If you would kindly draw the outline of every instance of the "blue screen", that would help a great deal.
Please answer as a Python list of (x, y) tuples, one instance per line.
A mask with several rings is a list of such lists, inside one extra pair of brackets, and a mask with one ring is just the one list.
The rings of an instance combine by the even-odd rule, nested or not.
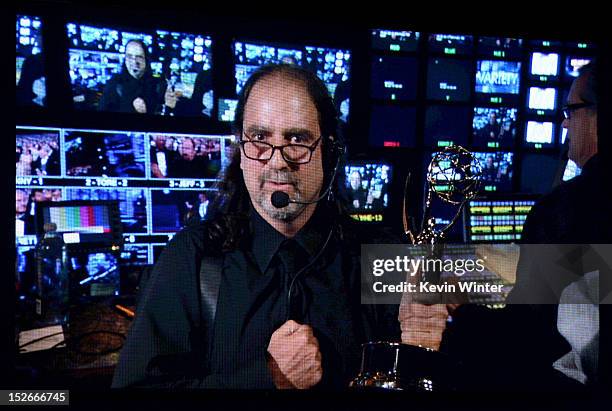
[(514, 62), (491, 60), (480, 60), (477, 62), (476, 79), (476, 92), (490, 94), (518, 94), (520, 89), (520, 74), (521, 62)]

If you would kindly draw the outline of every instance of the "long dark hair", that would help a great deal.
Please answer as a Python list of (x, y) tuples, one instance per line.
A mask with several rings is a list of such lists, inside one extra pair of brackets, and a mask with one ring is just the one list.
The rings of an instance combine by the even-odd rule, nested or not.
[[(243, 130), (244, 109), (252, 88), (261, 80), (274, 75), (282, 76), (299, 82), (304, 85), (318, 112), (318, 121), (322, 137), (322, 150), (324, 179), (322, 187), (326, 188), (333, 176), (334, 169), (338, 162), (338, 171), (342, 168), (342, 152), (337, 148), (344, 145), (338, 131), (338, 115), (333, 102), (325, 85), (315, 74), (298, 66), (286, 64), (263, 65), (250, 76), (241, 91), (237, 105), (233, 127), (234, 135), (240, 140)], [(242, 246), (242, 241), (248, 240), (250, 233), (249, 217), (250, 199), (240, 166), (241, 156), (240, 145), (236, 144), (232, 147), (231, 160), (228, 167), (224, 170), (222, 180), (218, 185), (219, 193), (212, 207), (212, 212), (209, 224), (209, 235), (215, 244), (220, 244), (223, 252)], [(344, 215), (344, 208), (337, 200), (330, 205), (330, 209)], [(338, 194), (339, 179), (335, 179), (331, 190), (334, 195)]]

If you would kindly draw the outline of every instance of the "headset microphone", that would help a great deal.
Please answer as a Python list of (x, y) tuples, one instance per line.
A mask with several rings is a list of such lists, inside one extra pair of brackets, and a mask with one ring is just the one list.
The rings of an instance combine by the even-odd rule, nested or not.
[(276, 208), (283, 208), (287, 206), (290, 202), (290, 199), (288, 194), (282, 191), (276, 191), (272, 194), (271, 199), (271, 201), (272, 205)]

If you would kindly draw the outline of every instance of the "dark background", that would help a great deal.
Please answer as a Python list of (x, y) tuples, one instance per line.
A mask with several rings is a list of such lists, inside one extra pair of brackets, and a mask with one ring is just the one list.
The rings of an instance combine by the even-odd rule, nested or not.
[[(213, 38), (213, 75), (215, 98), (233, 95), (233, 59), (231, 44), (233, 38), (347, 48), (353, 51), (351, 62), (351, 115), (348, 134), (350, 157), (358, 158), (367, 153), (367, 159), (380, 158), (394, 163), (394, 182), (403, 182), (403, 177), (411, 170), (421, 182), (423, 160), (429, 151), (423, 145), (423, 120), (417, 120), (417, 146), (412, 149), (393, 149), (368, 147), (369, 113), (369, 28), (381, 28), (427, 32), (567, 40), (597, 41), (602, 73), (611, 73), (609, 23), (600, 22), (597, 9), (576, 10), (571, 7), (557, 16), (554, 9), (566, 7), (560, 5), (535, 8), (509, 4), (502, 10), (465, 10), (462, 5), (451, 8), (429, 5), (429, 10), (406, 12), (406, 8), (384, 4), (365, 5), (360, 16), (339, 6), (305, 4), (288, 5), (295, 13), (280, 13), (285, 7), (274, 10), (265, 10), (253, 5), (245, 9), (228, 2), (221, 11), (219, 6), (201, 2), (191, 4), (179, 1), (157, 5), (146, 3), (132, 4), (116, 1), (82, 3), (71, 1), (17, 2), (17, 13), (41, 16), (43, 23), (43, 44), (47, 73), (47, 106), (43, 109), (17, 109), (15, 115), (17, 125), (102, 129), (112, 124), (111, 128), (123, 130), (221, 134), (229, 132), (229, 125), (212, 122), (205, 131), (197, 118), (145, 117), (119, 113), (98, 113), (76, 112), (72, 110), (64, 27), (68, 20), (101, 25), (118, 25), (210, 34)], [(600, 152), (609, 152), (611, 132), (610, 115), (610, 78), (601, 75), (599, 115)], [(5, 249), (12, 256), (14, 239), (12, 209), (14, 183), (12, 165), (7, 159), (4, 163), (7, 168), (4, 191), (9, 193), (7, 217), (8, 231)], [(516, 151), (514, 167), (514, 190), (519, 191), (522, 185), (521, 163), (537, 163), (532, 156), (538, 151), (526, 149)], [(393, 227), (400, 228), (399, 202), (401, 187), (391, 199), (396, 208), (390, 210), (388, 222)], [(12, 141), (8, 107), (13, 108), (12, 96), (5, 97), (6, 138)], [(12, 13), (6, 13), (6, 51), (12, 46)], [(533, 408), (547, 408), (559, 398), (529, 401)], [(219, 395), (205, 398), (194, 396), (189, 399), (223, 403), (228, 397)], [(401, 397), (389, 396), (383, 402), (396, 407), (405, 406)], [(539, 151), (550, 160), (560, 157), (558, 148)], [(5, 77), (12, 83), (12, 63), (7, 55)], [(258, 395), (252, 394), (245, 398), (262, 402), (271, 399), (267, 394)], [(339, 396), (335, 401), (345, 399), (348, 404), (358, 404), (358, 397)], [(418, 83), (424, 96), (424, 66), (421, 66)], [(379, 408), (381, 403), (371, 399), (360, 404)], [(609, 352), (602, 351), (601, 364), (610, 363)], [(595, 402), (591, 399), (579, 404), (585, 408), (595, 407)], [(603, 306), (602, 323), (609, 318), (609, 307)], [(12, 313), (12, 298), (6, 298), (7, 308), (4, 313)], [(280, 395), (276, 400), (293, 402), (297, 398)], [(604, 326), (601, 346), (608, 346), (607, 333)], [(12, 277), (6, 274), (7, 286), (3, 289), (12, 290)], [(134, 405), (151, 398), (135, 397), (130, 404)], [(499, 407), (518, 406), (516, 398)], [(450, 399), (428, 405), (450, 406)], [(459, 398), (460, 402), (473, 404), (474, 398)], [(522, 141), (522, 126), (517, 134), (517, 146)], [(424, 110), (425, 102), (416, 102), (417, 110)], [(414, 203), (419, 204), (420, 190), (416, 190)], [(542, 182), (534, 182), (539, 190), (547, 185)], [(518, 107), (524, 107), (525, 101), (522, 97)], [(412, 404), (423, 407), (421, 399)], [(88, 400), (85, 396), (79, 396), (81, 403)], [(14, 268), (9, 258), (9, 273)], [(5, 150), (12, 157), (12, 148)]]

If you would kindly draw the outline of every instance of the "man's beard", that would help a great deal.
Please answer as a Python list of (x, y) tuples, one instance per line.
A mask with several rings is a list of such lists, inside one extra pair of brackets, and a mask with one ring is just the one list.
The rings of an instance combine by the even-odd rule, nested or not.
[(271, 194), (263, 190), (265, 182), (270, 181), (280, 183), (288, 183), (294, 186), (294, 195), (290, 197), (293, 200), (302, 201), (302, 195), (298, 185), (298, 181), (292, 173), (284, 171), (266, 170), (261, 176), (259, 180), (260, 188), (259, 194), (257, 200), (258, 203), (266, 213), (271, 218), (287, 222), (292, 221), (302, 213), (306, 205), (302, 204), (290, 203), (286, 206), (282, 208), (276, 208), (271, 202)]

